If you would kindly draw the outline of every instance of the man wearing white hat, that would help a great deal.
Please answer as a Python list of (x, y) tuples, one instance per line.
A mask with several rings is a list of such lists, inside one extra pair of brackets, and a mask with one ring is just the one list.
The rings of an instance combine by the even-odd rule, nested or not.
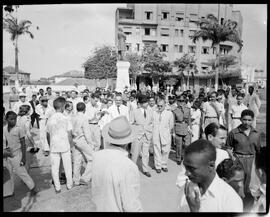
[(30, 115), (32, 115), (33, 111), (32, 107), (28, 101), (26, 101), (26, 94), (22, 92), (19, 94), (19, 101), (15, 103), (12, 109), (16, 114), (18, 114), (20, 106), (25, 105), (29, 105), (30, 107)]
[(119, 116), (103, 127), (102, 135), (105, 140), (110, 143), (107, 148), (94, 153), (93, 155), (92, 178), (92, 200), (95, 204), (98, 212), (139, 212), (143, 210), (139, 199), (140, 181), (139, 171), (137, 165), (129, 159), (127, 150), (128, 144), (134, 140), (134, 133), (130, 124), (125, 116)]

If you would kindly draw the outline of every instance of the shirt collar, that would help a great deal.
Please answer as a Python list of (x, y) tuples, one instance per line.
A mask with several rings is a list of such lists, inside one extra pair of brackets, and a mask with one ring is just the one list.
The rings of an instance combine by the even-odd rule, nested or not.
[(215, 197), (217, 192), (221, 191), (220, 190), (219, 187), (220, 189), (219, 180), (220, 179), (217, 174), (216, 172), (215, 175), (215, 176), (209, 187), (207, 189), (205, 193), (205, 194), (207, 193), (208, 195), (208, 192), (211, 196)]
[[(237, 133), (244, 133), (244, 130), (242, 128), (242, 124), (240, 125), (235, 129), (237, 129)], [(250, 131), (251, 132), (257, 132), (257, 130), (251, 126)]]
[(125, 156), (128, 157), (128, 152), (126, 150), (121, 147), (113, 145), (110, 144), (107, 148), (110, 149), (117, 151), (120, 153), (121, 153)]

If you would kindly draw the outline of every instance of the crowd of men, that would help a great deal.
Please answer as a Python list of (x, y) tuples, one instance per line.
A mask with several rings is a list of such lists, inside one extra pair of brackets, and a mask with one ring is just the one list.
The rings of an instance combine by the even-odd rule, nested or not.
[[(13, 173), (19, 176), (28, 187), (32, 195), (38, 194), (38, 188), (29, 174), (29, 163), (39, 150), (45, 155), (50, 157), (52, 182), (56, 193), (61, 193), (61, 185), (66, 184), (68, 191), (74, 186), (87, 185), (91, 182), (92, 199), (96, 206), (98, 211), (144, 211), (139, 199), (140, 179), (137, 161), (141, 161), (142, 173), (150, 179), (149, 156), (153, 155), (155, 169), (157, 173), (168, 172), (168, 159), (171, 151), (175, 149), (176, 157), (176, 163), (179, 167), (179, 174), (176, 174), (176, 190), (179, 194), (178, 211), (185, 212), (219, 212), (266, 211), (266, 188), (265, 148), (261, 146), (260, 132), (256, 131), (256, 118), (259, 114), (261, 103), (259, 97), (254, 91), (254, 87), (250, 86), (246, 95), (235, 88), (221, 89), (207, 92), (202, 88), (196, 96), (189, 91), (167, 91), (154, 92), (150, 90), (145, 92), (125, 89), (123, 93), (99, 88), (92, 92), (87, 89), (79, 93), (75, 90), (59, 92), (53, 92), (51, 87), (47, 87), (45, 91), (41, 89), (29, 97), (24, 89), (18, 94), (13, 87), (9, 100), (9, 111), (4, 112), (3, 142), (4, 146), (4, 175), (10, 173), (10, 177), (4, 180), (4, 196), (12, 196), (14, 192)], [(36, 126), (39, 130), (40, 144), (36, 144), (31, 133), (31, 128)], [(81, 167), (85, 168), (82, 174)]]

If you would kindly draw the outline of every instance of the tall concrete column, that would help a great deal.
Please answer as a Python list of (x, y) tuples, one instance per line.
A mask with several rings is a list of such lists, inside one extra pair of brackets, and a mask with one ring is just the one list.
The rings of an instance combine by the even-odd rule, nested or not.
[(129, 75), (129, 71), (130, 63), (126, 61), (117, 61), (117, 65), (116, 63), (117, 69), (117, 74), (116, 87), (116, 91), (121, 92), (123, 92), (126, 85), (130, 90)]

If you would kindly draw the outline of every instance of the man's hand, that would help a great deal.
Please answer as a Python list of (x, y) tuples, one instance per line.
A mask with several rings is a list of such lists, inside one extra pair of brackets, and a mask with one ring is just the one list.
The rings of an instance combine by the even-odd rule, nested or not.
[(197, 190), (192, 187), (190, 187), (190, 184), (187, 180), (185, 186), (185, 191), (186, 199), (187, 201), (191, 212), (199, 212), (200, 206), (200, 194), (199, 190)]
[(24, 166), (26, 162), (26, 158), (24, 157), (22, 157), (20, 164), (20, 166)]

